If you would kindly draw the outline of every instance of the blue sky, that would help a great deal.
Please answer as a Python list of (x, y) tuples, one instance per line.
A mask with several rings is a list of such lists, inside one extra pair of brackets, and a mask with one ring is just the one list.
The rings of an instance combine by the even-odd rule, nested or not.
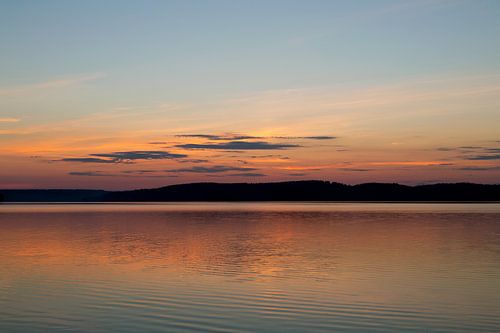
[(228, 92), (381, 80), (396, 80), (410, 76), (454, 71), (469, 72), (498, 70), (500, 45), (498, 40), (500, 5), (497, 1), (424, 0), (418, 1), (140, 1), (3, 1), (0, 22), (2, 85), (30, 83), (70, 74), (105, 72), (113, 76), (116, 89), (128, 90), (127, 85), (137, 87), (137, 81), (153, 86), (153, 90), (161, 89), (162, 99), (167, 87), (176, 98)]

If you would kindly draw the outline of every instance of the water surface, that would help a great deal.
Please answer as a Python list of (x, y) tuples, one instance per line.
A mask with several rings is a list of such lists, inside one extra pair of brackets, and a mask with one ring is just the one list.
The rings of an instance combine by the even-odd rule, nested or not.
[(500, 325), (500, 204), (429, 204), (235, 203), (179, 203), (175, 204), (100, 204), (0, 205), (0, 332), (333, 332), (499, 332)]

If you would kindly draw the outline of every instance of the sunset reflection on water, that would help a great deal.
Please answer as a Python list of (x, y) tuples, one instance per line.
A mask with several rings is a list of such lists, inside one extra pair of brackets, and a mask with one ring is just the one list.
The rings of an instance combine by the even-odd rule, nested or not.
[(494, 331), (500, 329), (500, 321), (496, 315), (500, 310), (499, 282), (500, 274), (500, 205), (321, 204), (222, 204), (119, 205), (5, 205), (0, 207), (0, 331), (33, 331), (47, 330), (100, 331), (380, 331)]

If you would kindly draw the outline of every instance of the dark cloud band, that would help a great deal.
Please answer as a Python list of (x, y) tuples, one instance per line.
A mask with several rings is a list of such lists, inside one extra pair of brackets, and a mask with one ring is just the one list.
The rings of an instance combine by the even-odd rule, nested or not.
[(225, 143), (203, 144), (187, 144), (177, 145), (176, 147), (187, 149), (208, 149), (231, 150), (278, 150), (301, 147), (300, 145), (292, 144), (283, 144), (277, 143), (277, 144), (261, 141), (254, 142), (236, 141), (232, 141)]
[(91, 156), (102, 157), (106, 157), (116, 161), (133, 160), (146, 160), (167, 159), (184, 158), (188, 156), (184, 154), (171, 153), (164, 151), (127, 151), (123, 152), (104, 153), (94, 154), (90, 154)]
[(56, 161), (68, 162), (91, 163), (131, 163), (136, 160), (149, 160), (172, 159), (186, 158), (188, 155), (184, 154), (170, 153), (166, 151), (125, 151), (123, 152), (101, 153), (90, 154), (91, 157), (64, 158)]
[(490, 155), (480, 155), (472, 156), (465, 158), (468, 160), (499, 160), (500, 158), (500, 154), (494, 154)]
[(204, 134), (180, 134), (174, 136), (178, 137), (187, 138), (200, 138), (217, 141), (220, 140), (225, 140), (232, 141), (254, 139), (269, 139), (273, 138), (278, 139), (297, 139), (320, 140), (330, 140), (338, 138), (334, 136), (321, 135), (313, 136), (256, 136), (237, 134), (226, 134), (222, 135)]

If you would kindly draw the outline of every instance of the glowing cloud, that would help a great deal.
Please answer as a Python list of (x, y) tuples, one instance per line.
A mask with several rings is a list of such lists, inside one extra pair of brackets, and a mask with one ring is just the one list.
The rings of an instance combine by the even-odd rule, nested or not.
[(18, 122), (22, 119), (18, 118), (0, 118), (0, 123), (11, 123)]

